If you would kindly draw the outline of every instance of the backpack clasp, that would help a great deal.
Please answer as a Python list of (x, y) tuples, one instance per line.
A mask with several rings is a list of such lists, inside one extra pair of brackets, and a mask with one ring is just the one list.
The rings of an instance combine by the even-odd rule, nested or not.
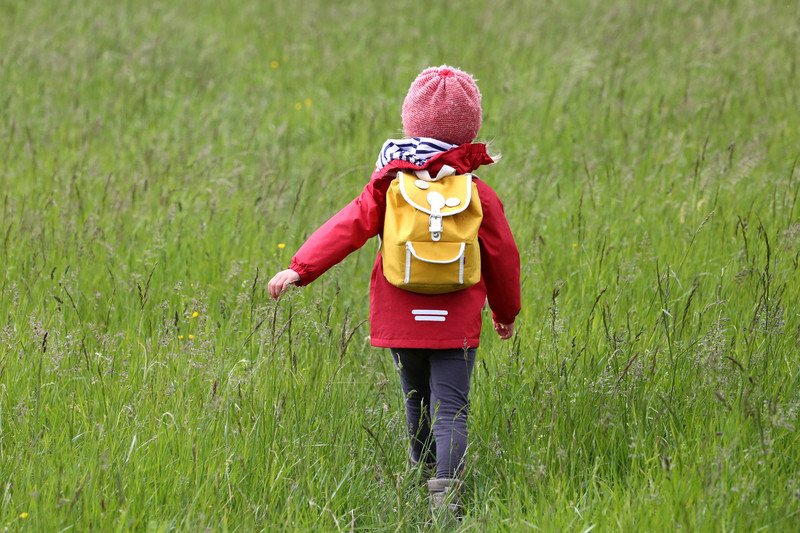
[(433, 241), (439, 241), (443, 230), (443, 226), (441, 210), (446, 204), (444, 196), (435, 190), (428, 193), (426, 198), (430, 206), (429, 229)]
[(429, 230), (433, 241), (439, 241), (443, 230), (442, 220), (442, 216), (439, 212), (435, 214), (431, 214), (429, 218)]

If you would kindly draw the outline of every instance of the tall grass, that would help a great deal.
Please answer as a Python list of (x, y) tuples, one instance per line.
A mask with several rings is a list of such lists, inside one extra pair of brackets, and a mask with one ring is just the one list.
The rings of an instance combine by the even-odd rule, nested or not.
[(367, 284), (377, 246), (370, 243), (307, 289), (291, 291), (278, 303), (269, 301), (265, 280), (283, 267), (308, 233), (361, 191), (383, 139), (399, 136), (399, 108), (411, 79), (425, 66), (448, 63), (475, 73), (484, 96), (483, 139), (504, 155), (500, 164), (479, 174), (500, 193), (522, 254), (524, 308), (512, 343), (484, 335), (474, 378), (465, 516), (456, 530), (794, 531), (800, 509), (798, 410), (800, 323), (796, 310), (800, 248), (797, 59), (800, 12), (791, 2), (714, 2), (438, 2), (419, 10), (407, 4), (299, 2), (63, 2), (6, 0), (0, 3), (0, 317), (0, 529), (55, 531), (429, 530), (430, 524), (419, 472), (408, 470), (399, 386), (388, 354), (368, 346)]

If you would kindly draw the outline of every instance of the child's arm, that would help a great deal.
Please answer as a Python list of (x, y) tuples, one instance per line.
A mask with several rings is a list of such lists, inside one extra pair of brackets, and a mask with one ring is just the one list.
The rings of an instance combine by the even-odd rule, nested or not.
[(310, 283), (348, 255), (362, 246), (370, 238), (378, 234), (381, 228), (385, 206), (384, 199), (390, 180), (376, 180), (370, 182), (358, 197), (326, 222), (311, 235), (294, 256), (288, 269), (276, 274), (269, 283), (270, 296), (277, 298), (288, 285), (293, 284), (304, 286)]
[(492, 312), (492, 317), (495, 330), (502, 339), (510, 338), (513, 334), (515, 319), (521, 308), (520, 265), (520, 256), (503, 210), (503, 205), (493, 190), (481, 181), (476, 180), (484, 214), (479, 234), (481, 245), (481, 267), (487, 293), (487, 299)]

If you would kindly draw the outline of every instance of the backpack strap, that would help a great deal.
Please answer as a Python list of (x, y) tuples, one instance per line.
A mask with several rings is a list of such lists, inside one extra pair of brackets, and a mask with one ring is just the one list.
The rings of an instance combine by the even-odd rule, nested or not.
[(444, 177), (450, 176), (456, 174), (456, 169), (448, 165), (443, 165), (435, 177), (431, 177), (429, 171), (425, 169), (413, 171), (418, 178), (428, 182), (432, 182), (440, 180)]

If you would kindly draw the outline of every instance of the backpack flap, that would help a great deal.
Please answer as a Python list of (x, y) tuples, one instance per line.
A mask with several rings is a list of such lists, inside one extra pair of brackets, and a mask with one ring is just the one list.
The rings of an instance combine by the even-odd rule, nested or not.
[[(443, 217), (456, 215), (466, 210), (469, 206), (472, 194), (472, 176), (468, 174), (455, 176), (446, 176), (438, 175), (433, 182), (428, 179), (421, 179), (411, 174), (398, 172), (398, 180), (401, 194), (406, 201), (416, 209), (429, 215), (429, 230), (432, 241), (440, 241), (443, 228)], [(424, 170), (425, 176), (429, 176), (428, 172)]]
[[(433, 207), (431, 200), (436, 201), (442, 216), (451, 216), (465, 211), (470, 205), (473, 190), (472, 175), (468, 174), (448, 177), (439, 181), (431, 182), (416, 178), (413, 174), (398, 172), (397, 179), (400, 192), (406, 202), (418, 210), (428, 214), (433, 214)], [(441, 205), (437, 202), (441, 196)]]

